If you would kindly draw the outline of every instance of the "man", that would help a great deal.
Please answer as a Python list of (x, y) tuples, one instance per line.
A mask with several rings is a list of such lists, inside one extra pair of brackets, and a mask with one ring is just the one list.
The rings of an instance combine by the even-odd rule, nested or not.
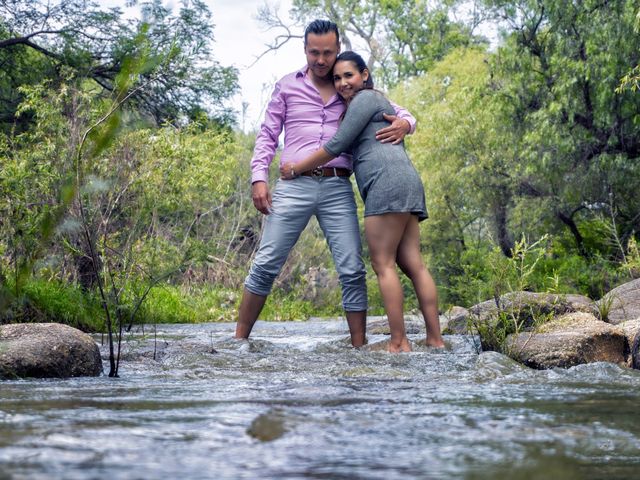
[[(334, 22), (316, 19), (305, 29), (304, 44), (307, 66), (303, 69), (283, 77), (276, 85), (257, 139), (251, 164), (252, 172), (252, 195), (254, 206), (262, 213), (267, 215), (260, 245), (244, 285), (243, 295), (239, 309), (235, 338), (248, 338), (275, 280), (292, 249), (311, 217), (315, 215), (328, 243), (338, 274), (342, 290), (342, 302), (350, 332), (352, 345), (356, 348), (365, 344), (367, 299), (365, 267), (361, 255), (361, 246), (356, 204), (349, 176), (352, 168), (351, 160), (346, 154), (336, 158), (320, 169), (301, 173), (300, 181), (279, 182), (272, 197), (268, 187), (268, 169), (275, 155), (280, 133), (285, 129), (285, 143), (280, 162), (293, 162), (301, 160), (328, 141), (335, 133), (345, 107), (335, 90), (332, 77), (332, 69), (340, 49), (338, 28)], [(396, 112), (403, 118), (390, 117), (391, 125), (379, 131), (377, 137), (380, 141), (398, 143), (415, 127), (415, 119), (407, 112), (401, 109)]]

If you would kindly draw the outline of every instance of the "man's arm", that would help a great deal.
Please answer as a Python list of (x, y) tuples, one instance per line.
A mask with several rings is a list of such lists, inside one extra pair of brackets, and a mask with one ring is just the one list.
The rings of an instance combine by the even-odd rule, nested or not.
[(283, 128), (286, 104), (282, 95), (280, 81), (275, 86), (271, 99), (266, 109), (265, 116), (259, 133), (257, 137), (251, 164), (252, 197), (255, 208), (265, 215), (269, 214), (271, 206), (271, 196), (268, 185), (268, 179), (269, 167), (275, 156), (276, 149), (278, 145), (278, 140)]
[(406, 135), (415, 132), (416, 119), (405, 109), (392, 102), (390, 102), (396, 112), (396, 116), (384, 114), (384, 118), (392, 124), (376, 132), (376, 139), (383, 143), (389, 143), (398, 144), (403, 140)]
[(271, 194), (267, 183), (263, 181), (257, 181), (252, 184), (252, 198), (255, 208), (262, 213), (266, 215), (270, 213), (272, 202)]

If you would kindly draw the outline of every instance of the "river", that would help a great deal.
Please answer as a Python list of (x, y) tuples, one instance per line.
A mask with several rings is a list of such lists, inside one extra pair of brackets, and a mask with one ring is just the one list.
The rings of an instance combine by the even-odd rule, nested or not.
[[(306, 322), (257, 322), (251, 342), (232, 340), (234, 324), (164, 325), (130, 334), (125, 345), (119, 378), (102, 377), (55, 380), (0, 381), (0, 479), (457, 479), (640, 479), (640, 372), (604, 363), (584, 365), (565, 370), (534, 371), (493, 352), (477, 353), (470, 336), (445, 336), (448, 348), (441, 352), (418, 347), (412, 353), (395, 355), (373, 350), (350, 349), (344, 320), (314, 320)], [(384, 336), (370, 336), (370, 345), (384, 340)], [(415, 342), (422, 336), (408, 335)]]

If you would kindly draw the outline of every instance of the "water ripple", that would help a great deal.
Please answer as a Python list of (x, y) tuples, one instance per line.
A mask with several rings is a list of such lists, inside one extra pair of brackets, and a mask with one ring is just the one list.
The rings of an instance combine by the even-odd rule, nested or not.
[[(119, 378), (81, 378), (65, 380), (17, 380), (0, 383), (0, 478), (28, 479), (235, 479), (330, 478), (334, 479), (569, 478), (634, 478), (640, 466), (640, 373), (604, 362), (545, 371), (531, 370), (495, 352), (476, 353), (474, 338), (458, 335), (445, 337), (449, 348), (436, 351), (419, 346), (424, 335), (410, 335), (415, 351), (399, 355), (368, 349), (350, 348), (345, 320), (286, 323), (258, 323), (251, 341), (233, 340), (233, 324), (163, 326), (129, 334)], [(385, 335), (371, 335), (371, 343), (384, 342)]]

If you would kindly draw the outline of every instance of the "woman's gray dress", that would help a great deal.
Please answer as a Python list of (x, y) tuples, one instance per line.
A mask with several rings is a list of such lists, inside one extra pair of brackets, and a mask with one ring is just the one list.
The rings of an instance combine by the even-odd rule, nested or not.
[(383, 116), (384, 112), (395, 116), (395, 111), (383, 94), (373, 90), (362, 90), (352, 100), (336, 134), (324, 147), (327, 152), (335, 156), (347, 151), (352, 154), (355, 175), (359, 191), (365, 205), (365, 216), (376, 215), (393, 212), (409, 212), (418, 216), (420, 221), (427, 218), (424, 190), (421, 179), (405, 151), (403, 143), (396, 145), (376, 141), (375, 132), (389, 125)]

